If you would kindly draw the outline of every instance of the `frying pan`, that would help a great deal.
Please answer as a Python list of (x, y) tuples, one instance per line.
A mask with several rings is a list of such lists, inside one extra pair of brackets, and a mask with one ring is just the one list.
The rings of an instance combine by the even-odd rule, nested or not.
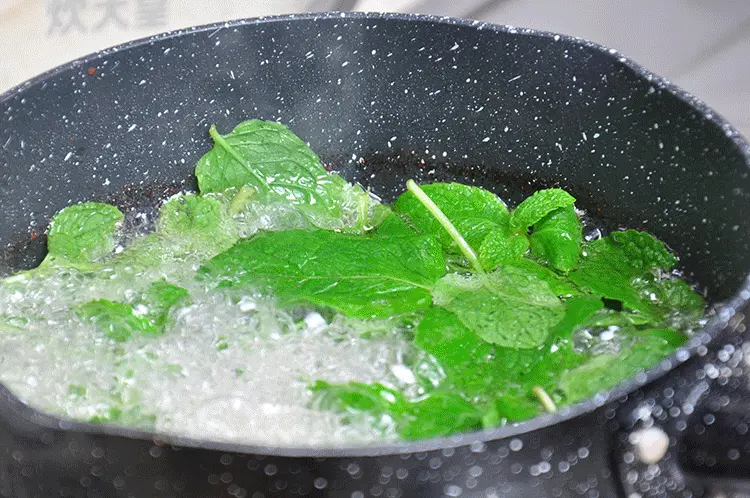
[[(138, 497), (145, 496), (245, 497), (294, 496), (386, 497), (699, 496), (717, 489), (738, 493), (749, 486), (750, 450), (742, 353), (742, 310), (750, 296), (750, 217), (750, 147), (733, 128), (702, 103), (613, 50), (570, 37), (468, 21), (420, 16), (334, 13), (238, 21), (173, 32), (106, 50), (50, 71), (0, 96), (0, 241), (5, 272), (35, 265), (43, 253), (46, 222), (61, 207), (82, 200), (113, 202), (124, 209), (153, 201), (178, 189), (196, 187), (191, 173), (197, 160), (210, 146), (207, 127), (215, 122), (222, 131), (247, 118), (282, 120), (348, 179), (367, 185), (391, 200), (409, 176), (423, 182), (453, 179), (485, 186), (512, 202), (536, 189), (559, 185), (573, 192), (582, 207), (610, 223), (651, 231), (677, 252), (686, 275), (703, 289), (718, 309), (704, 329), (673, 356), (610, 391), (552, 415), (490, 431), (435, 440), (324, 450), (241, 446), (161, 436), (118, 427), (69, 422), (38, 413), (3, 389), (0, 404), (0, 496)], [(634, 455), (632, 429), (659, 426), (671, 436), (668, 454), (657, 464), (643, 465)]]

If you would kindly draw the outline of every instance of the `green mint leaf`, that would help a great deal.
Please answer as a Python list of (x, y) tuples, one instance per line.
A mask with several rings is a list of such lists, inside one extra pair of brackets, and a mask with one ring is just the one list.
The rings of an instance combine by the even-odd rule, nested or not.
[(167, 324), (170, 310), (177, 305), (186, 302), (189, 295), (188, 291), (181, 287), (167, 283), (164, 279), (151, 284), (147, 290), (136, 301), (134, 306), (142, 306), (146, 309), (144, 315), (148, 320), (152, 327), (161, 333), (163, 333)]
[(527, 258), (523, 258), (512, 262), (512, 266), (520, 268), (535, 275), (538, 280), (545, 281), (555, 295), (561, 297), (573, 297), (583, 294), (580, 289), (566, 278), (556, 273), (549, 268)]
[(455, 224), (456, 228), (469, 244), (472, 248), (479, 249), (486, 238), (494, 233), (507, 231), (507, 222), (497, 223), (488, 219), (480, 218), (464, 218), (458, 220)]
[(354, 418), (368, 416), (375, 428), (384, 431), (393, 428), (397, 431), (408, 420), (409, 412), (409, 403), (400, 392), (389, 388), (379, 383), (371, 384), (356, 382), (350, 382), (346, 384), (333, 384), (323, 381), (316, 381), (310, 388), (313, 395), (313, 407), (320, 410), (332, 411), (346, 415), (342, 422), (347, 423), (350, 416)]
[(124, 342), (139, 334), (155, 334), (160, 333), (149, 321), (146, 317), (135, 315), (133, 308), (129, 305), (102, 299), (85, 303), (78, 308), (77, 314), (81, 320), (91, 323), (102, 333), (108, 337), (118, 342)]
[(445, 368), (449, 370), (454, 367), (462, 368), (471, 365), (481, 358), (489, 356), (494, 352), (495, 347), (484, 341), (475, 333), (464, 326), (455, 314), (438, 307), (432, 307), (424, 315), (417, 327), (415, 334), (415, 342), (419, 347), (433, 355)]
[(576, 367), (585, 361), (588, 357), (575, 351), (573, 346), (573, 333), (577, 330), (590, 325), (593, 316), (603, 308), (604, 304), (600, 297), (582, 295), (565, 300), (566, 312), (562, 319), (552, 329), (545, 345), (537, 351), (538, 356), (537, 361), (519, 375), (517, 381), (522, 387), (522, 394), (529, 396), (529, 391), (535, 386), (539, 386), (553, 394), (557, 389), (557, 383), (562, 372)]
[(503, 423), (524, 420), (537, 415), (540, 410), (540, 403), (531, 393), (535, 385), (540, 385), (552, 391), (561, 372), (578, 365), (586, 358), (573, 352), (571, 341), (552, 336), (542, 348), (521, 350), (494, 346), (484, 341), (460, 322), (456, 315), (445, 310), (435, 307), (426, 312), (415, 333), (415, 343), (437, 359), (446, 376), (439, 389), (459, 393), (467, 397), (482, 413), (484, 427), (495, 427)]
[(536, 192), (519, 204), (517, 208), (513, 211), (511, 219), (511, 225), (517, 230), (525, 230), (539, 222), (550, 213), (560, 208), (571, 206), (575, 203), (575, 198), (564, 190), (555, 188), (542, 190)]
[(155, 267), (162, 263), (172, 261), (185, 255), (185, 250), (174, 243), (174, 239), (170, 239), (163, 237), (155, 233), (136, 238), (130, 244), (123, 252), (116, 254), (107, 262), (110, 267), (118, 270), (118, 275), (132, 277), (143, 269)]
[(570, 280), (580, 287), (607, 298), (619, 301), (627, 308), (639, 311), (651, 320), (659, 321), (659, 317), (681, 309), (690, 311), (697, 316), (703, 312), (703, 300), (685, 284), (670, 283), (669, 279), (662, 280), (657, 273), (670, 270), (676, 262), (676, 258), (657, 240), (651, 235), (633, 230), (628, 230), (585, 244), (579, 268), (570, 273)]
[(593, 315), (604, 307), (602, 299), (596, 296), (583, 295), (566, 300), (566, 312), (562, 319), (552, 330), (551, 335), (563, 338), (570, 338), (576, 329), (586, 324)]
[(227, 211), (227, 207), (219, 199), (208, 196), (201, 196), (194, 194), (179, 194), (169, 199), (161, 208), (157, 222), (157, 231), (160, 236), (169, 239), (170, 244), (179, 247), (181, 251), (206, 253), (214, 255), (227, 249), (235, 243), (238, 237), (237, 228)]
[(352, 414), (368, 414), (380, 424), (384, 418), (390, 419), (385, 425), (392, 424), (403, 439), (421, 439), (444, 436), (477, 429), (482, 426), (482, 415), (480, 411), (456, 394), (443, 392), (434, 392), (418, 400), (408, 400), (399, 392), (388, 388), (380, 384), (366, 384), (355, 382), (342, 385), (333, 385), (319, 380), (311, 388), (318, 408)]
[[(429, 353), (438, 361), (446, 375), (447, 381), (460, 392), (470, 397), (484, 396), (495, 391), (501, 390), (500, 378), (503, 372), (498, 372), (497, 347), (484, 341), (475, 333), (462, 324), (455, 314), (438, 307), (432, 307), (425, 314), (415, 330), (415, 342), (420, 348)], [(516, 361), (509, 363), (503, 363), (503, 367), (512, 368)]]
[(582, 230), (578, 217), (572, 205), (557, 209), (551, 212), (539, 221), (533, 225), (533, 230), (530, 240), (532, 254), (555, 269), (565, 272), (573, 270), (578, 264), (581, 250)]
[(669, 315), (683, 327), (688, 328), (695, 325), (695, 321), (703, 316), (705, 308), (705, 301), (698, 293), (683, 280), (672, 280), (634, 279), (633, 286), (644, 299), (652, 303), (664, 314)]
[(415, 330), (415, 344), (432, 355), (439, 363), (446, 376), (445, 382), (451, 392), (459, 392), (481, 404), (485, 404), (498, 396), (513, 392), (521, 383), (529, 392), (533, 385), (524, 382), (524, 377), (547, 353), (550, 348), (536, 349), (518, 349), (498, 347), (483, 340), (461, 322), (455, 314), (434, 306), (427, 311)]
[(380, 237), (391, 237), (412, 236), (416, 235), (416, 231), (398, 215), (391, 213), (385, 219), (373, 232), (373, 235)]
[(628, 263), (634, 268), (646, 272), (657, 269), (665, 271), (671, 270), (677, 264), (677, 258), (666, 248), (664, 244), (649, 233), (632, 230), (613, 232), (609, 237), (613, 244), (622, 250)]
[(144, 269), (179, 260), (186, 264), (207, 260), (232, 246), (239, 236), (239, 230), (230, 213), (228, 203), (224, 196), (212, 194), (203, 195), (189, 194), (179, 194), (170, 198), (161, 206), (156, 224), (156, 232), (151, 234), (134, 239), (126, 250), (114, 256), (109, 263), (121, 274), (133, 274)]
[[(658, 339), (663, 340), (667, 348), (676, 349), (684, 344), (688, 338), (683, 332), (674, 328), (651, 328), (649, 329), (645, 329), (637, 330), (633, 333), (642, 336), (646, 336), (650, 338), (646, 340), (654, 340)], [(666, 355), (671, 354), (671, 349)]]
[[(461, 233), (472, 248), (478, 248), (486, 235), (492, 231), (507, 228), (509, 221), (509, 214), (506, 206), (501, 199), (494, 194), (483, 189), (456, 183), (436, 183), (421, 186), (422, 189), (456, 227)], [(404, 192), (391, 207), (395, 212), (406, 217), (420, 233), (436, 236), (445, 248), (454, 247), (454, 241), (440, 223), (417, 198), (412, 192)]]
[(645, 326), (649, 326), (653, 324), (654, 318), (629, 310), (617, 311), (610, 309), (603, 309), (592, 315), (590, 319), (586, 325), (592, 327), (605, 327), (615, 326), (619, 328), (624, 328), (632, 331), (632, 327)]
[(81, 399), (86, 397), (87, 391), (86, 387), (82, 385), (74, 384), (69, 384), (68, 389), (68, 397), (75, 399)]
[(447, 436), (468, 432), (480, 429), (483, 424), (483, 413), (456, 393), (434, 392), (426, 397), (409, 405), (409, 416), (399, 424), (398, 429), (401, 436), (406, 439), (413, 440)]
[(633, 287), (632, 280), (635, 278), (626, 260), (622, 260), (622, 254), (605, 246), (609, 241), (599, 244), (589, 244), (584, 249), (580, 267), (570, 274), (571, 281), (582, 288), (609, 299), (620, 301), (625, 307), (639, 311), (649, 316), (654, 316), (658, 313), (652, 303), (644, 299), (640, 292)]
[(588, 398), (599, 392), (612, 388), (624, 380), (657, 364), (676, 349), (674, 345), (657, 334), (642, 333), (643, 335), (634, 340), (630, 346), (623, 347), (619, 354), (605, 354), (593, 357), (578, 367), (563, 373), (560, 378), (559, 388), (565, 397), (566, 403), (574, 403)]
[(257, 120), (251, 120), (239, 124), (229, 135), (220, 135), (213, 125), (209, 131), (216, 145), (198, 161), (195, 172), (201, 193), (223, 192), (229, 189), (250, 188), (268, 197), (274, 197), (296, 207), (314, 225), (320, 228), (334, 230), (354, 229), (359, 232), (368, 230), (380, 223), (387, 214), (387, 209), (368, 195), (361, 187), (351, 185), (338, 175), (327, 173), (318, 156), (298, 137), (282, 124)]
[(669, 307), (677, 309), (681, 312), (690, 314), (698, 317), (702, 316), (705, 306), (705, 300), (698, 294), (683, 280), (665, 280), (660, 287), (660, 293), (657, 299)]
[(355, 413), (360, 412), (368, 412), (379, 415), (390, 413), (399, 417), (407, 411), (406, 402), (401, 393), (380, 384), (368, 384), (353, 382), (343, 385), (330, 384), (324, 381), (317, 381), (310, 389), (316, 396), (316, 403), (319, 408), (329, 410), (337, 410)]
[(504, 265), (517, 262), (522, 258), (529, 248), (529, 242), (528, 237), (524, 234), (514, 233), (510, 233), (505, 230), (497, 230), (487, 234), (480, 246), (478, 255), (481, 263), (484, 268), (491, 270)]
[(17, 316), (5, 314), (0, 314), (0, 332), (5, 331), (14, 332), (23, 331), (30, 321), (28, 318)]
[(509, 423), (518, 422), (531, 419), (540, 414), (539, 402), (527, 394), (519, 391), (504, 394), (493, 400), (483, 419), (484, 428), (489, 429), (494, 428)]
[(200, 270), (203, 277), (213, 278), (226, 286), (242, 286), (270, 292), (278, 298), (282, 306), (292, 306), (305, 303), (333, 308), (348, 316), (364, 318), (383, 317), (427, 309), (431, 303), (431, 287), (445, 272), (445, 264), (439, 244), (433, 238), (423, 236), (401, 237), (363, 237), (325, 231), (293, 231), (265, 232), (238, 244), (206, 263)]
[(92, 202), (86, 202), (66, 207), (55, 215), (51, 221), (47, 240), (48, 252), (48, 257), (61, 258), (70, 262), (89, 262), (111, 253), (114, 248), (116, 231), (119, 224), (123, 219), (123, 214), (115, 207), (107, 204)]
[(251, 120), (238, 124), (229, 135), (220, 135), (212, 125), (210, 133), (215, 143), (213, 148), (199, 160), (195, 172), (201, 193), (222, 192), (228, 189), (251, 186), (261, 192), (274, 191), (294, 203), (325, 203), (324, 198), (325, 189), (332, 180), (322, 165), (318, 156), (300, 139), (285, 126), (279, 123), (256, 120)]
[(137, 335), (158, 335), (164, 333), (167, 323), (170, 310), (176, 305), (186, 301), (189, 293), (183, 288), (170, 284), (165, 281), (158, 281), (151, 284), (131, 305), (103, 299), (88, 302), (78, 307), (76, 313), (82, 321), (92, 323), (101, 333), (119, 342), (127, 341)]
[(479, 261), (475, 251), (456, 227), (455, 225), (433, 200), (429, 196), (414, 180), (410, 179), (406, 183), (407, 190), (416, 198), (439, 223), (452, 240), (458, 250), (468, 262), (476, 273), (483, 274), (484, 270)]
[(510, 348), (534, 348), (544, 343), (550, 328), (560, 321), (564, 313), (564, 306), (552, 291), (547, 283), (538, 279), (534, 273), (518, 267), (507, 266), (482, 276), (465, 277), (455, 274), (446, 275), (435, 286), (433, 292), (435, 304), (455, 313), (461, 322), (487, 342)]

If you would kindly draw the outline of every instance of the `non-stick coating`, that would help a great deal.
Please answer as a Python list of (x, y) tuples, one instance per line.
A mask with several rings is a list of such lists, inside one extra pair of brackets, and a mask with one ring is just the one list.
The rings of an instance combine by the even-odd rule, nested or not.
[[(124, 202), (123, 191), (143, 191), (176, 184), (192, 185), (191, 175), (195, 162), (210, 146), (207, 129), (214, 122), (223, 133), (242, 120), (256, 118), (283, 121), (348, 178), (370, 186), (386, 199), (400, 191), (409, 176), (425, 182), (456, 178), (488, 187), (513, 201), (522, 192), (556, 184), (573, 192), (586, 209), (622, 225), (652, 231), (679, 253), (684, 270), (717, 301), (736, 296), (750, 271), (750, 191), (748, 147), (735, 131), (707, 108), (609, 49), (567, 37), (478, 23), (413, 16), (336, 14), (244, 21), (173, 33), (97, 54), (51, 72), (0, 97), (0, 243), (7, 248), (2, 259), (6, 272), (31, 263), (50, 215), (74, 201), (93, 200)], [(600, 397), (558, 416), (503, 429), (482, 438), (501, 437), (557, 422), (601, 405), (607, 398)], [(468, 443), (467, 437), (422, 445), (346, 451), (352, 453), (386, 453)], [(717, 319), (709, 331), (716, 333), (728, 314)], [(732, 301), (732, 309), (748, 298), (743, 296)], [(677, 357), (682, 362), (689, 354), (683, 350)]]

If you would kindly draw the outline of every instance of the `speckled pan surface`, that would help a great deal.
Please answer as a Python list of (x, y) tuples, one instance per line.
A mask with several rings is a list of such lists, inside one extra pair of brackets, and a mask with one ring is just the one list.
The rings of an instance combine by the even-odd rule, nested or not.
[[(242, 120), (254, 117), (285, 122), (332, 166), (388, 199), (412, 176), (425, 182), (454, 179), (482, 185), (514, 202), (522, 192), (557, 184), (575, 193), (581, 206), (617, 223), (654, 232), (681, 256), (683, 268), (709, 292), (710, 299), (730, 303), (684, 351), (614, 391), (551, 416), (490, 432), (437, 441), (323, 452), (284, 450), (287, 455), (328, 457), (424, 452), (426, 466), (438, 448), (454, 446), (471, 456), (474, 446), (489, 454), (509, 444), (500, 440), (587, 413), (686, 361), (695, 349), (718, 333), (750, 295), (744, 284), (750, 269), (750, 178), (750, 147), (733, 129), (702, 104), (611, 50), (564, 36), (467, 21), (416, 16), (368, 14), (326, 14), (241, 21), (175, 32), (102, 52), (56, 69), (0, 97), (0, 244), (4, 249), (1, 264), (5, 272), (31, 263), (44, 247), (42, 233), (51, 214), (69, 203), (84, 200), (112, 201), (126, 207), (131, 200), (194, 184), (191, 175), (195, 162), (210, 146), (207, 127), (214, 122), (223, 133)], [(151, 439), (151, 435), (56, 421), (20, 406), (9, 397), (9, 405), (0, 410), (27, 430), (24, 419), (71, 432), (52, 431), (63, 439), (83, 429), (111, 445), (135, 446), (115, 434)], [(235, 447), (204, 442), (173, 440), (174, 444), (242, 452), (281, 453), (269, 448)], [(401, 489), (422, 489), (404, 477)]]

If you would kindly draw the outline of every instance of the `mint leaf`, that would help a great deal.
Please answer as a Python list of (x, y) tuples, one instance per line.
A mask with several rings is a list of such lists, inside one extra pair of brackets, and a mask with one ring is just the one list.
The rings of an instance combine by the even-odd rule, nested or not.
[(600, 297), (585, 295), (587, 296), (580, 296), (569, 299), (565, 302), (566, 306), (566, 311), (564, 316), (561, 321), (556, 324), (551, 333), (552, 336), (567, 338), (571, 337), (576, 328), (586, 324), (593, 315), (598, 311), (604, 308), (604, 304)]
[(162, 263), (173, 261), (186, 255), (185, 250), (177, 245), (174, 240), (163, 237), (156, 233), (134, 239), (124, 251), (115, 255), (106, 263), (110, 267), (118, 270), (118, 275), (134, 277), (140, 270), (157, 266)]
[(234, 187), (252, 186), (261, 192), (274, 191), (294, 204), (301, 203), (317, 203), (325, 205), (326, 190), (336, 180), (328, 175), (319, 158), (306, 144), (282, 124), (258, 120), (251, 120), (238, 124), (229, 135), (220, 135), (212, 125), (210, 133), (216, 145), (198, 161), (195, 172), (201, 193), (221, 192)]
[(646, 369), (653, 367), (676, 349), (674, 345), (655, 334), (650, 336), (646, 334), (634, 340), (632, 344), (626, 347), (616, 355), (606, 354), (593, 357), (585, 363), (562, 374), (559, 383), (559, 389), (565, 397), (566, 403), (574, 403), (588, 398), (599, 392), (612, 388), (621, 382)]
[(517, 262), (524, 256), (529, 247), (529, 242), (528, 238), (525, 234), (511, 233), (505, 230), (498, 230), (490, 233), (485, 237), (479, 249), (478, 257), (481, 263), (484, 268), (491, 270), (506, 264)]
[(123, 219), (123, 214), (115, 207), (107, 204), (92, 202), (87, 202), (69, 206), (57, 213), (51, 220), (47, 241), (48, 251), (48, 257), (64, 259), (71, 262), (89, 262), (109, 254), (114, 249), (116, 231), (119, 224)]
[(412, 236), (416, 235), (416, 231), (398, 215), (391, 213), (384, 220), (373, 232), (374, 235), (381, 237), (396, 236), (396, 237), (403, 236)]
[(649, 316), (655, 317), (658, 313), (653, 304), (645, 300), (639, 291), (634, 289), (631, 282), (635, 278), (632, 274), (632, 270), (625, 261), (618, 259), (621, 255), (616, 252), (611, 251), (606, 247), (589, 246), (584, 247), (582, 260), (579, 268), (570, 274), (571, 281), (582, 288), (609, 299), (620, 301), (625, 307), (639, 311)]
[(535, 275), (537, 279), (547, 283), (547, 284), (555, 295), (561, 297), (573, 297), (583, 294), (580, 289), (566, 278), (558, 274), (552, 270), (529, 259), (525, 258), (520, 259), (512, 262), (510, 266), (515, 266)]
[[(447, 381), (460, 392), (470, 397), (484, 396), (489, 392), (501, 390), (496, 360), (497, 347), (484, 341), (475, 333), (462, 324), (455, 314), (437, 307), (432, 307), (425, 314), (415, 330), (415, 342), (420, 348), (429, 353), (438, 361), (446, 375)], [(502, 366), (509, 367), (512, 365), (507, 363)]]
[(459, 392), (471, 399), (483, 404), (500, 395), (513, 396), (519, 385), (523, 385), (528, 392), (533, 386), (525, 382), (524, 377), (534, 366), (547, 356), (547, 347), (539, 349), (520, 349), (498, 347), (483, 340), (461, 322), (455, 314), (434, 306), (427, 311), (415, 330), (415, 343), (421, 348), (429, 353), (438, 361), (446, 376), (447, 388), (454, 392)]
[(170, 310), (178, 304), (186, 302), (189, 295), (188, 291), (181, 287), (167, 283), (164, 279), (151, 284), (149, 288), (136, 300), (135, 305), (145, 307), (145, 315), (151, 326), (160, 333), (164, 332), (167, 323)]
[(179, 194), (170, 198), (160, 209), (157, 224), (157, 231), (161, 237), (167, 238), (171, 244), (178, 246), (183, 251), (216, 254), (231, 247), (237, 239), (237, 228), (227, 211), (227, 207), (218, 199), (208, 196), (201, 196), (194, 194)]
[(68, 389), (68, 397), (75, 399), (81, 399), (86, 397), (87, 390), (85, 386), (76, 384), (69, 384)]
[(99, 424), (113, 424), (129, 426), (141, 428), (147, 430), (153, 430), (156, 422), (156, 416), (147, 412), (144, 408), (138, 405), (131, 406), (121, 403), (113, 402), (113, 405), (103, 409), (99, 408), (98, 413), (90, 418), (88, 422)]
[(484, 341), (475, 333), (464, 326), (455, 314), (438, 307), (432, 307), (424, 315), (415, 332), (415, 342), (419, 347), (433, 355), (448, 371), (457, 366), (463, 368), (490, 356), (494, 353), (495, 347)]
[(412, 440), (446, 436), (477, 430), (483, 426), (483, 413), (456, 393), (435, 392), (418, 401), (410, 403), (408, 416), (398, 424), (398, 429), (402, 437)]
[(561, 189), (553, 188), (538, 191), (520, 203), (512, 213), (511, 224), (516, 230), (525, 230), (537, 223), (550, 213), (560, 208), (571, 206), (575, 203), (575, 198), (565, 191)]
[[(509, 214), (506, 206), (501, 199), (492, 193), (483, 189), (456, 183), (435, 183), (421, 186), (422, 189), (459, 230), (471, 247), (478, 248), (486, 235), (492, 231), (506, 229), (509, 222)], [(436, 236), (444, 247), (449, 248), (455, 245), (453, 240), (433, 214), (410, 192), (404, 192), (392, 206), (393, 211), (406, 217), (420, 233)]]
[(445, 273), (445, 264), (439, 244), (432, 238), (423, 236), (401, 237), (363, 237), (325, 231), (292, 231), (261, 233), (250, 239), (239, 243), (206, 263), (200, 271), (203, 276), (214, 279), (224, 286), (239, 286), (252, 288), (259, 291), (269, 291), (279, 299), (282, 306), (310, 304), (332, 308), (350, 316), (363, 318), (384, 317), (426, 309), (431, 303), (430, 287)]
[(380, 415), (387, 414), (393, 414), (400, 418), (407, 410), (406, 402), (401, 393), (395, 390), (386, 387), (381, 384), (367, 384), (356, 382), (351, 382), (345, 385), (332, 384), (322, 381), (317, 381), (310, 389), (316, 396), (317, 407), (328, 410), (339, 410), (353, 413), (368, 412)]
[[(455, 245), (455, 249), (448, 256), (453, 256), (458, 252), (465, 258), (475, 272), (482, 274), (484, 273), (484, 269), (479, 261), (475, 250), (467, 241), (451, 220), (418, 184), (414, 180), (410, 179), (406, 182), (408, 193), (412, 194), (416, 199), (442, 227), (451, 239)], [(454, 265), (453, 260), (448, 263)]]
[[(344, 386), (328, 386), (340, 404), (326, 408), (352, 412), (367, 412), (377, 420), (383, 417), (394, 420), (403, 437), (419, 435), (425, 436), (449, 434), (458, 430), (451, 425), (458, 419), (465, 431), (473, 429), (481, 423), (484, 427), (495, 427), (504, 423), (524, 420), (535, 417), (540, 411), (540, 402), (531, 394), (535, 385), (543, 386), (551, 392), (555, 390), (561, 373), (582, 363), (587, 358), (574, 352), (570, 340), (553, 336), (542, 348), (521, 350), (494, 346), (484, 341), (460, 322), (455, 314), (439, 308), (429, 309), (415, 331), (415, 343), (437, 359), (446, 376), (445, 380), (418, 405), (413, 405), (398, 392), (380, 385), (352, 384)], [(568, 318), (568, 322), (579, 321), (584, 322), (589, 316), (579, 309), (595, 307), (588, 302), (573, 307), (580, 310), (571, 314), (579, 319)], [(414, 416), (413, 428), (426, 427), (425, 432), (409, 433), (404, 421)], [(445, 393), (459, 393), (465, 397), (445, 397)], [(427, 406), (424, 412), (414, 408)]]
[(9, 331), (19, 331), (24, 330), (29, 323), (31, 321), (27, 318), (19, 316), (9, 315), (4, 313), (0, 315), (0, 333), (4, 330)]
[(621, 250), (628, 263), (632, 268), (646, 272), (653, 270), (660, 270), (667, 271), (672, 269), (677, 263), (677, 258), (668, 250), (664, 244), (649, 233), (632, 230), (613, 232), (609, 237), (613, 244)]
[(130, 305), (115, 302), (103, 299), (87, 302), (78, 308), (77, 314), (82, 321), (92, 323), (101, 332), (108, 337), (118, 342), (124, 342), (139, 334), (157, 334), (158, 330), (145, 317), (136, 315)]
[(275, 197), (300, 210), (312, 224), (320, 228), (340, 230), (353, 227), (361, 232), (376, 226), (387, 214), (384, 207), (373, 199), (362, 188), (351, 185), (338, 175), (328, 173), (317, 156), (305, 143), (282, 124), (257, 120), (251, 120), (239, 124), (229, 135), (220, 135), (213, 125), (209, 131), (216, 145), (198, 161), (195, 172), (201, 193), (222, 192), (232, 188), (250, 188), (268, 197)]
[(376, 420), (376, 425), (386, 419), (385, 425), (393, 425), (400, 436), (406, 439), (421, 439), (444, 436), (480, 428), (482, 423), (482, 413), (457, 394), (442, 392), (432, 393), (419, 400), (408, 400), (399, 392), (388, 388), (380, 384), (365, 384), (354, 382), (342, 385), (333, 385), (319, 380), (311, 387), (318, 408), (353, 414), (366, 413)]
[(170, 309), (177, 304), (184, 301), (188, 296), (188, 292), (183, 288), (169, 284), (165, 281), (159, 281), (152, 284), (134, 301), (133, 305), (102, 299), (88, 302), (78, 307), (76, 313), (82, 321), (91, 323), (103, 334), (119, 342), (124, 342), (139, 334), (150, 335), (162, 334), (166, 326)]
[(659, 284), (646, 290), (653, 292), (661, 306), (676, 314), (680, 318), (690, 320), (696, 320), (702, 317), (705, 309), (705, 301), (698, 293), (683, 280), (661, 280)]
[(688, 328), (694, 326), (696, 321), (703, 316), (705, 305), (703, 298), (685, 282), (681, 280), (650, 278), (643, 279), (635, 278), (632, 282), (632, 286), (641, 300), (648, 303), (653, 310), (662, 314), (667, 318), (679, 323), (681, 327)]
[(556, 269), (565, 272), (572, 270), (578, 265), (581, 249), (582, 229), (573, 205), (567, 207), (554, 210), (533, 225), (533, 231), (530, 237), (531, 252), (535, 256)]
[(507, 266), (499, 269), (492, 273), (477, 277), (465, 277), (455, 274), (446, 275), (435, 286), (433, 292), (435, 304), (455, 313), (461, 322), (487, 342), (506, 347), (519, 348), (532, 348), (543, 344), (551, 327), (561, 319), (564, 313), (564, 306), (552, 291), (547, 283), (538, 279), (534, 273), (517, 267)]
[(108, 263), (121, 274), (133, 275), (142, 270), (178, 260), (185, 264), (206, 260), (231, 247), (238, 238), (239, 231), (229, 212), (228, 203), (223, 196), (211, 194), (205, 196), (193, 194), (177, 194), (169, 199), (161, 206), (156, 224), (156, 232), (148, 235), (135, 238), (126, 250), (113, 256)]
[(670, 270), (676, 262), (676, 258), (665, 248), (663, 244), (647, 233), (629, 230), (624, 232), (617, 232), (608, 237), (585, 244), (579, 268), (570, 273), (569, 277), (575, 284), (596, 294), (621, 302), (625, 307), (641, 312), (650, 320), (659, 321), (661, 316), (681, 310), (687, 310), (697, 316), (703, 313), (703, 300), (685, 284), (668, 283), (670, 279), (663, 279), (658, 273)]
[(494, 428), (509, 423), (518, 422), (531, 419), (539, 415), (540, 410), (538, 401), (529, 395), (517, 392), (513, 392), (497, 397), (492, 403), (484, 415), (483, 420), (484, 427), (488, 429)]

